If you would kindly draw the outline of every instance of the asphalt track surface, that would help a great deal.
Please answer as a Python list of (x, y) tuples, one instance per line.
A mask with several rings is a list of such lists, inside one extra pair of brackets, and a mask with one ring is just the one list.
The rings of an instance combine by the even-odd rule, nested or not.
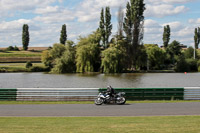
[(0, 105), (0, 117), (8, 116), (23, 117), (76, 117), (97, 116), (166, 116), (187, 115), (200, 115), (200, 102), (187, 102), (185, 103), (137, 103), (122, 105), (105, 105), (97, 106), (93, 104), (48, 104), (26, 105), (20, 105), (22, 104), (14, 105)]

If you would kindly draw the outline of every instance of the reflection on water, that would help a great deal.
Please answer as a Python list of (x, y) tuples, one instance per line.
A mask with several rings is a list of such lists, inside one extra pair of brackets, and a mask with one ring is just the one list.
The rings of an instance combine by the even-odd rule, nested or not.
[(182, 73), (139, 73), (107, 74), (92, 73), (84, 74), (55, 74), (33, 73), (0, 73), (0, 88), (36, 88), (34, 87), (43, 88), (70, 88), (68, 87), (77, 88), (87, 88), (85, 87), (94, 88), (104, 88), (108, 85), (112, 85), (115, 88), (140, 88), (145, 87), (143, 88), (158, 87), (183, 87), (196, 86), (200, 86), (200, 73), (190, 73), (186, 74)]

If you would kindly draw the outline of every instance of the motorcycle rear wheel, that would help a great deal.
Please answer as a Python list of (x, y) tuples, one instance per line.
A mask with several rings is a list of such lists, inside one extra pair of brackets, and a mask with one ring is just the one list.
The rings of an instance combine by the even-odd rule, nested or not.
[(95, 104), (98, 105), (102, 105), (104, 101), (102, 98), (98, 98), (96, 99), (95, 100)]
[(123, 97), (122, 97), (118, 100), (116, 100), (116, 103), (120, 105), (125, 104), (126, 103), (126, 99)]

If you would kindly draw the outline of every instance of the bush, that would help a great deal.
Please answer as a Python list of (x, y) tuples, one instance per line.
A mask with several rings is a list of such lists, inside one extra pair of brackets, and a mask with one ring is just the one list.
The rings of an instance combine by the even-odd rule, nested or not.
[(10, 46), (5, 50), (10, 51), (19, 51), (19, 48), (17, 46), (13, 47), (14, 46)]
[(27, 61), (26, 64), (26, 68), (29, 68), (33, 66), (31, 62), (29, 61)]
[(184, 56), (180, 56), (182, 57), (179, 57), (176, 68), (177, 73), (178, 72), (194, 72), (198, 71), (197, 60), (193, 59), (185, 59)]
[(200, 60), (197, 61), (197, 66), (200, 67)]
[(44, 67), (34, 66), (30, 68), (29, 71), (34, 72), (46, 72), (50, 71), (50, 68), (48, 67)]
[(186, 59), (186, 61), (189, 66), (189, 71), (198, 71), (197, 60), (193, 59)]
[(180, 72), (188, 72), (189, 70), (189, 66), (184, 57), (185, 56), (180, 56), (178, 59), (177, 64), (175, 70), (175, 71)]

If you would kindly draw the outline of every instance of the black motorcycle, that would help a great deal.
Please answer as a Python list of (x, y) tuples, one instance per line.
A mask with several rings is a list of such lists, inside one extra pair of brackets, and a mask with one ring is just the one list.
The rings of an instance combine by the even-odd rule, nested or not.
[(95, 104), (98, 105), (102, 105), (104, 102), (104, 104), (108, 104), (115, 103), (121, 105), (126, 103), (126, 100), (124, 96), (126, 94), (123, 92), (119, 92), (115, 94), (114, 93), (111, 97), (108, 92), (104, 91), (102, 92), (100, 92), (95, 100)]

